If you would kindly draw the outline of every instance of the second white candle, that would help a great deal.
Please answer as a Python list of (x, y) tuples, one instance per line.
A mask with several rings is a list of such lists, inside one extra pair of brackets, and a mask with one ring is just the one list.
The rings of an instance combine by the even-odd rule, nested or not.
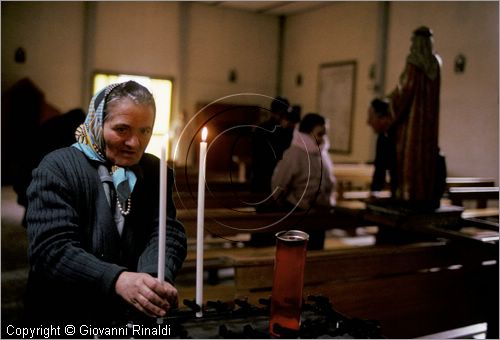
[(160, 161), (160, 166), (159, 183), (160, 187), (159, 192), (159, 222), (158, 245), (158, 279), (160, 282), (164, 282), (165, 265), (165, 252), (167, 211), (168, 172), (167, 174), (168, 142), (168, 133), (162, 139)]
[[(205, 196), (205, 183), (206, 161), (207, 146), (206, 139), (208, 134), (208, 130), (205, 126), (202, 130), (202, 140), (200, 144), (199, 165), (198, 188), (197, 224), (196, 269), (196, 304), (201, 307), (203, 306), (203, 266), (204, 244), (204, 218)], [(203, 313), (201, 309), (196, 315), (198, 317), (202, 317)]]

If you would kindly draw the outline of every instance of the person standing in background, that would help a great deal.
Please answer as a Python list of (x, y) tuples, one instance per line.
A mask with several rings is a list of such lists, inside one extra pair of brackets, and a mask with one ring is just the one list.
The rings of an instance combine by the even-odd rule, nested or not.
[(371, 102), (368, 112), (367, 124), (371, 126), (373, 130), (377, 135), (376, 150), (374, 164), (374, 170), (370, 187), (371, 197), (375, 198), (379, 195), (377, 193), (385, 189), (387, 185), (387, 173), (389, 173), (391, 194), (395, 196), (395, 187), (397, 182), (396, 177), (396, 156), (394, 138), (394, 132), (390, 128), (393, 121), (392, 117), (389, 111), (389, 103), (381, 99), (377, 98)]
[(277, 163), (282, 157), (283, 153), (290, 145), (292, 138), (294, 125), (290, 123), (288, 113), (291, 110), (288, 99), (281, 97), (276, 97), (271, 103), (269, 119), (256, 126), (252, 134), (252, 145), (251, 190), (254, 192), (260, 192), (267, 195), (271, 194), (271, 178), (275, 167)]

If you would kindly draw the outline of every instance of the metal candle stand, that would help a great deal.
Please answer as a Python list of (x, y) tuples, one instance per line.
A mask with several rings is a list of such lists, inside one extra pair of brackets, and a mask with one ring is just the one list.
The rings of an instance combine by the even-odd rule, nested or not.
[[(195, 300), (184, 300), (184, 307), (170, 311), (167, 317), (163, 317), (163, 325), (168, 325), (171, 331), (170, 338), (237, 338), (268, 339), (272, 337), (269, 331), (270, 311), (270, 299), (259, 299), (259, 306), (253, 305), (242, 299), (237, 299), (230, 303), (219, 301), (207, 301), (202, 318), (196, 317), (196, 313), (200, 310), (200, 306), (196, 305)], [(336, 311), (329, 300), (325, 296), (314, 295), (308, 296), (302, 305), (301, 318), (302, 322), (299, 331), (290, 330), (276, 325), (276, 331), (280, 333), (282, 338), (318, 338), (322, 337), (351, 338), (383, 338), (380, 332), (380, 326), (377, 321), (365, 320), (354, 318), (350, 318)], [(151, 328), (155, 324), (156, 320), (151, 320)]]

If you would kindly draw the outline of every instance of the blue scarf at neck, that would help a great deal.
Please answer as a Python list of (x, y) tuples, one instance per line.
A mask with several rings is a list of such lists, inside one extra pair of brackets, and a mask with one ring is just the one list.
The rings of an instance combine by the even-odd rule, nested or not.
[[(105, 147), (103, 135), (103, 128), (104, 108), (107, 96), (118, 84), (111, 84), (97, 93), (91, 100), (85, 122), (78, 127), (75, 133), (76, 141), (72, 146), (78, 149), (86, 155), (90, 159), (105, 164), (109, 164), (104, 152)], [(124, 206), (126, 201), (131, 194), (137, 180), (135, 173), (129, 169), (112, 165), (110, 170), (117, 195), (121, 205)]]

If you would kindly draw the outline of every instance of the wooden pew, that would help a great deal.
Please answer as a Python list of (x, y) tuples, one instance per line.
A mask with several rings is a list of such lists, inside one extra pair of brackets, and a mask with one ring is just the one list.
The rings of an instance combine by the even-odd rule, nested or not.
[[(369, 225), (369, 223), (363, 220), (363, 210), (356, 208), (339, 207), (334, 208), (333, 212), (324, 211), (294, 212), (289, 213), (285, 212), (275, 212), (257, 213), (253, 208), (217, 209), (205, 209), (205, 233), (213, 235), (224, 236), (236, 235), (240, 233), (277, 232), (283, 230), (296, 229), (305, 230), (327, 230), (335, 228), (346, 229), (354, 229), (361, 226)], [(196, 237), (196, 232), (197, 214), (196, 209), (180, 209), (177, 213), (178, 219), (183, 223), (188, 237)]]
[[(234, 173), (224, 173), (212, 174), (211, 178), (207, 178), (207, 194), (212, 193), (215, 199), (220, 198), (213, 202), (207, 200), (208, 208), (221, 208), (221, 203), (225, 203), (225, 197), (220, 194), (224, 193), (228, 196), (238, 196), (254, 198), (260, 196), (251, 193), (251, 187), (249, 182), (242, 182), (235, 171)], [(365, 191), (369, 189), (373, 172), (373, 165), (361, 163), (352, 164), (346, 163), (335, 164), (334, 173), (337, 179), (337, 189), (338, 199), (342, 201), (344, 192), (359, 191)], [(185, 208), (193, 208), (196, 204), (196, 194), (198, 186), (198, 180), (197, 173), (192, 169), (177, 169), (176, 174), (176, 183), (174, 189), (174, 196), (178, 194), (177, 200), (182, 202)], [(235, 205), (239, 198), (235, 200), (226, 203), (230, 205)], [(255, 202), (251, 200), (249, 202)]]
[(450, 187), (448, 193), (448, 197), (453, 205), (462, 206), (466, 200), (476, 201), (476, 208), (487, 208), (487, 200), (499, 200), (499, 187)]
[[(382, 334), (390, 338), (410, 338), (477, 323), (488, 321), (495, 327), (493, 319), (498, 317), (498, 255), (476, 249), (472, 250), (442, 242), (428, 242), (415, 244), (376, 246), (308, 252), (305, 271), (304, 295), (319, 294), (328, 296), (337, 310), (348, 315), (363, 318), (379, 320), (382, 325)], [(252, 301), (271, 295), (274, 255), (256, 254), (252, 257), (233, 255), (231, 257), (235, 270), (236, 293), (238, 297), (247, 297)]]
[(347, 163), (336, 163), (334, 166), (334, 174), (337, 180), (338, 189), (342, 192), (344, 191), (361, 190), (366, 190), (370, 188), (374, 167), (372, 164), (358, 163), (351, 164)]
[(447, 177), (446, 182), (448, 188), (457, 187), (490, 187), (495, 186), (495, 181), (493, 178), (485, 177)]
[[(247, 191), (229, 191), (205, 191), (205, 208), (207, 209), (254, 208), (267, 199), (267, 197), (261, 193), (255, 193)], [(177, 209), (193, 209), (197, 208), (197, 192), (192, 193), (190, 192), (173, 192), (173, 198)]]
[[(369, 189), (374, 168), (372, 164), (360, 163), (336, 163), (334, 167), (334, 175), (336, 176), (338, 184), (344, 187), (345, 190), (364, 190)], [(234, 189), (238, 188), (250, 191), (250, 187), (248, 182), (241, 182), (240, 177), (237, 171), (230, 171), (216, 173), (211, 171), (208, 175), (207, 182), (215, 192), (221, 187), (224, 191), (229, 185)], [(197, 172), (197, 168), (190, 168), (176, 167), (176, 183), (179, 191), (193, 190), (197, 190), (197, 183), (198, 177)]]
[[(221, 269), (234, 267), (233, 257), (235, 256), (239, 258), (252, 258), (255, 256), (274, 256), (275, 250), (275, 246), (269, 246), (257, 247), (245, 245), (239, 245), (237, 241), (233, 242), (226, 239), (219, 239), (219, 241), (209, 244), (205, 242), (204, 255), (204, 269)], [(196, 262), (196, 250), (195, 245), (190, 250), (189, 239), (187, 256), (183, 264), (182, 272), (187, 273), (195, 270)], [(345, 242), (338, 238), (325, 238), (325, 249), (330, 250), (330, 249), (351, 248), (354, 246), (346, 242)], [(213, 245), (218, 243), (218, 245), (214, 246)]]
[[(214, 171), (210, 171), (206, 173), (205, 181), (208, 188), (213, 191), (250, 191), (250, 184), (245, 181), (240, 181), (237, 173)], [(198, 163), (195, 167), (188, 167), (180, 166), (174, 167), (175, 177), (175, 182), (173, 188), (174, 193), (177, 192), (187, 192), (196, 194), (198, 187)]]
[[(366, 200), (370, 198), (370, 196), (371, 192), (365, 190), (359, 191), (355, 190), (357, 191), (344, 191), (342, 197), (338, 197), (338, 201), (361, 200)], [(377, 193), (377, 198), (389, 198), (391, 197), (391, 193), (387, 190), (384, 190)]]
[[(222, 179), (214, 180), (207, 179), (206, 186), (206, 191), (221, 192), (233, 192), (237, 193), (242, 192), (250, 192), (251, 188), (249, 183), (245, 182), (240, 182), (236, 180), (232, 181), (230, 179), (220, 180)], [(198, 178), (194, 178), (186, 180), (181, 178), (181, 181), (177, 175), (176, 179), (175, 184), (173, 189), (174, 193), (179, 192), (186, 192), (196, 194), (198, 189)]]
[[(441, 242), (431, 242), (411, 245), (389, 246), (372, 246), (359, 248), (312, 251), (308, 254), (304, 294), (322, 294), (329, 297), (337, 310), (352, 316), (380, 320), (384, 336), (403, 338), (428, 334), (476, 323), (498, 319), (498, 304), (494, 307), (489, 303), (498, 301), (498, 250), (492, 255), (491, 251), (484, 252), (466, 244), (465, 248)], [(204, 254), (208, 270), (217, 270), (221, 268), (235, 268), (235, 287), (207, 285), (207, 295), (224, 299), (247, 297), (255, 304), (260, 297), (268, 297), (271, 293), (274, 247), (258, 248), (245, 247), (226, 249), (211, 249)], [(187, 260), (186, 270), (194, 270), (194, 252)], [(223, 221), (235, 221), (239, 218), (233, 216)], [(189, 286), (184, 294), (192, 293)], [(249, 219), (239, 216), (248, 223)], [(491, 316), (497, 310), (496, 318)]]
[(479, 218), (496, 217), (498, 220), (499, 212), (499, 208), (497, 207), (490, 207), (488, 208), (477, 208), (465, 209), (462, 214), (461, 217), (465, 219), (474, 218)]
[[(225, 191), (211, 191), (207, 190), (205, 194), (205, 208), (210, 209), (233, 208), (255, 208), (260, 205), (268, 203), (274, 200), (271, 196), (266, 195), (262, 193), (258, 193), (247, 191), (235, 191), (231, 190)], [(193, 209), (197, 208), (197, 192), (180, 192), (173, 192), (173, 198), (177, 209)], [(343, 191), (342, 196), (337, 196), (337, 202), (359, 200), (365, 200), (370, 198), (370, 191), (362, 190)], [(379, 191), (377, 198), (388, 198), (392, 196), (389, 190)]]
[[(230, 268), (234, 270), (234, 265), (233, 256), (240, 258), (252, 258), (256, 256), (262, 256), (273, 257), (276, 249), (275, 246), (258, 247), (246, 246), (242, 246), (233, 241), (231, 245), (229, 241), (219, 238), (219, 242), (215, 242), (205, 246), (204, 255), (204, 270), (208, 275), (205, 281), (204, 292), (204, 302), (211, 300), (213, 301), (218, 300), (230, 302), (236, 298), (241, 297), (236, 292), (236, 288), (234, 277), (229, 274), (229, 279), (227, 273), (223, 278), (219, 275), (221, 270)], [(196, 247), (190, 248), (188, 239), (188, 252), (179, 275), (181, 279), (177, 281), (176, 285), (180, 294), (183, 298), (192, 299), (195, 295), (194, 287), (195, 283), (194, 275), (196, 268)], [(344, 242), (342, 239), (329, 237), (325, 239), (325, 249), (330, 249), (353, 248), (352, 242)], [(374, 243), (374, 239), (364, 236), (364, 243), (356, 246), (366, 246)]]

